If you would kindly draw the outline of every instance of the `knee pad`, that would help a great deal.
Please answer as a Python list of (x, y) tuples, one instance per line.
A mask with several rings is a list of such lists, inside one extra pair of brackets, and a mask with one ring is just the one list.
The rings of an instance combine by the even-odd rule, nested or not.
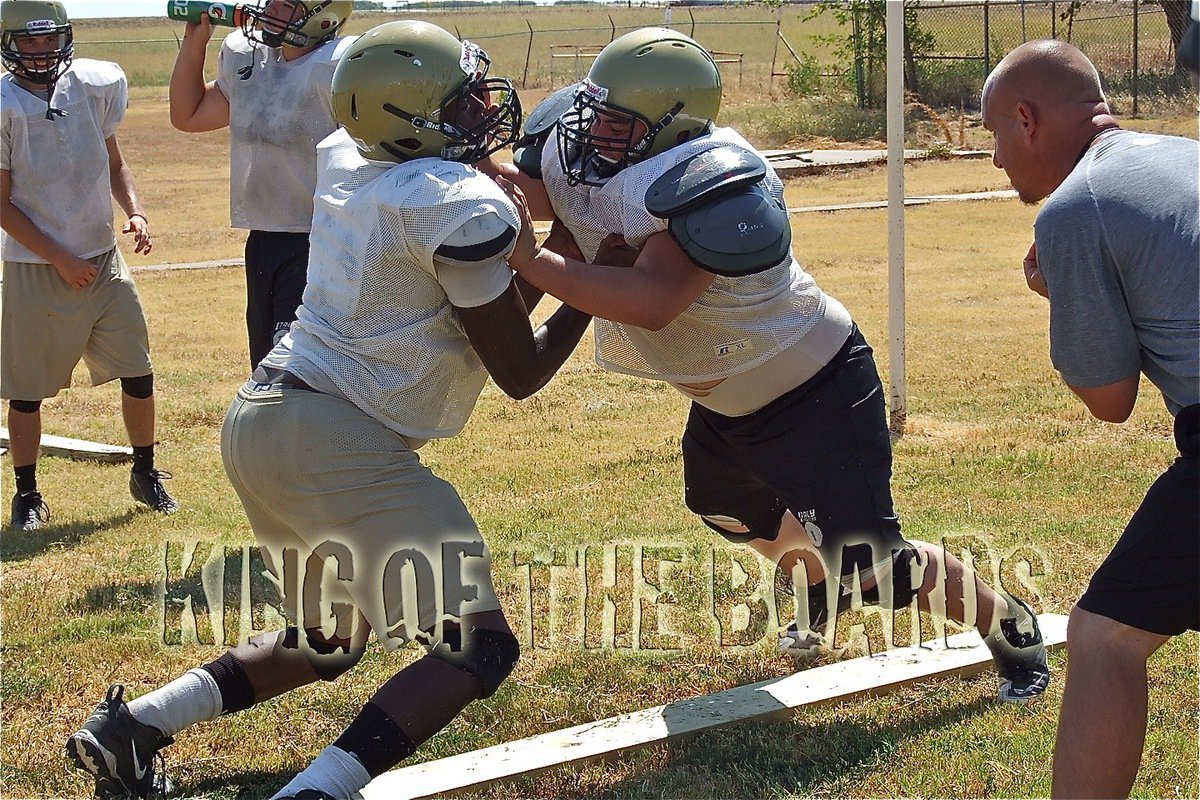
[[(365, 649), (352, 649), (348, 643), (340, 643), (325, 639), (318, 630), (306, 630), (303, 653), (318, 676), (322, 681), (331, 682), (355, 666), (365, 653)], [(299, 629), (289, 626), (284, 635), (284, 646), (295, 647), (299, 644)]]
[(891, 572), (892, 588), (892, 604), (888, 610), (895, 610), (907, 608), (917, 596), (919, 587), (912, 587), (912, 562), (919, 557), (917, 551), (911, 547), (894, 551), (893, 556), (893, 564)]
[(460, 630), (447, 631), (443, 637), (442, 643), (431, 650), (430, 656), (440, 659), (477, 679), (481, 685), (480, 699), (490, 697), (514, 669), (519, 658), (520, 648), (518, 641), (511, 633), (478, 628), (468, 633), (464, 640)]
[(121, 378), (120, 380), (123, 393), (137, 399), (147, 399), (153, 395), (153, 373), (143, 376), (131, 378)]
[(42, 403), (41, 399), (37, 401), (9, 400), (9, 408), (20, 413), (30, 414), (38, 412)]
[(773, 522), (743, 521), (731, 516), (716, 514), (699, 514), (701, 521), (708, 527), (713, 530), (732, 543), (744, 544), (757, 539), (773, 541), (778, 537), (782, 520), (782, 515), (768, 515), (767, 519), (773, 518)]

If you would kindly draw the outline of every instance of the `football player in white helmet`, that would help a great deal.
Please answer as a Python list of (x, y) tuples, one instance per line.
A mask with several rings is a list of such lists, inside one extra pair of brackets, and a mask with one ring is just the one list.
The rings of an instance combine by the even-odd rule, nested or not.
[(36, 471), (41, 433), (41, 403), (71, 385), (71, 373), (82, 356), (94, 385), (121, 379), (123, 419), (135, 453), (130, 488), (135, 499), (162, 513), (173, 513), (179, 506), (161, 484), (169, 475), (154, 466), (155, 410), (147, 328), (138, 293), (115, 242), (112, 200), (129, 216), (122, 232), (132, 234), (136, 253), (149, 253), (153, 244), (148, 223), (115, 134), (128, 105), (126, 77), (116, 63), (73, 58), (73, 30), (63, 3), (56, 0), (5, 0), (0, 5), (0, 56), (7, 74), (0, 78), (0, 226), (5, 231), (3, 301), (0, 305), (0, 396), (9, 401), (8, 423), (16, 482), (11, 521), (13, 529), (33, 531), (49, 521), (49, 509), (38, 489)]
[[(709, 52), (689, 37), (665, 28), (644, 28), (625, 35), (604, 47), (543, 145), (540, 161), (524, 150), (513, 167), (490, 166), (515, 181), (514, 197), (529, 216), (562, 221), (590, 264), (543, 249), (532, 259), (514, 258), (511, 265), (530, 283), (596, 317), (596, 361), (606, 369), (668, 382), (693, 401), (682, 444), (686, 503), (708, 526), (731, 541), (748, 544), (789, 574), (802, 562), (810, 585), (797, 587), (799, 619), (781, 638), (781, 648), (799, 657), (812, 653), (838, 612), (847, 608), (854, 572), (861, 574), (869, 601), (900, 609), (916, 598), (925, 610), (937, 591), (939, 548), (903, 539), (890, 494), (891, 454), (882, 389), (870, 348), (842, 304), (819, 288), (793, 255), (782, 183), (760, 154), (734, 130), (715, 126), (722, 93), (719, 71)], [(1025, 701), (1043, 693), (1050, 679), (1036, 618), (1028, 606), (977, 581), (978, 627), (996, 658), (1002, 700)], [(946, 614), (964, 620), (963, 565), (947, 556)]]
[(96, 776), (98, 787), (145, 796), (156, 780), (144, 768), (183, 727), (258, 703), (315, 680), (332, 680), (356, 664), (371, 630), (388, 650), (414, 638), (429, 646), (429, 654), (393, 676), (373, 695), (347, 729), (275, 797), (346, 798), (406, 757), (475, 699), (491, 695), (514, 667), (520, 651), (492, 587), (488, 548), (456, 490), (422, 464), (415, 451), (425, 440), (453, 436), (463, 427), (489, 374), (511, 397), (524, 398), (542, 387), (569, 356), (591, 318), (564, 305), (534, 332), (527, 311), (542, 294), (525, 294), (506, 262), (536, 249), (532, 228), (521, 228), (518, 210), (496, 183), (469, 165), (512, 141), (521, 123), (516, 95), (507, 79), (488, 78), (487, 53), (426, 22), (392, 22), (365, 33), (343, 56), (332, 79), (333, 107), (343, 128), (322, 141), (308, 286), (293, 329), (268, 355), (231, 405), (221, 439), (226, 469), (248, 515), (267, 564), (282, 587), (293, 628), (256, 637), (183, 677), (127, 704), (116, 687), (66, 747), (72, 759)]
[(230, 210), (232, 227), (248, 231), (245, 249), (247, 292), (246, 317), (251, 368), (255, 367), (291, 325), (305, 285), (314, 188), (316, 183), (316, 145), (337, 127), (330, 104), (329, 87), (335, 65), (354, 38), (337, 36), (354, 9), (352, 0), (259, 0), (241, 5), (242, 26), (225, 38), (219, 51), (216, 81), (204, 82), (206, 49), (214, 29), (207, 16), (187, 24), (171, 78), (169, 96), (171, 125), (185, 132), (202, 132), (230, 127)]

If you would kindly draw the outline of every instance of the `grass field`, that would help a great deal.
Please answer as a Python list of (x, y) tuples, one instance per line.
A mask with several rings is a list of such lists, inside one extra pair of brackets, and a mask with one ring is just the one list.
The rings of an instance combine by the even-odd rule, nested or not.
[[(413, 759), (430, 759), (790, 672), (791, 663), (774, 653), (770, 575), (743, 559), (750, 583), (735, 588), (733, 557), (682, 505), (678, 442), (687, 406), (673, 389), (600, 371), (592, 362), (589, 339), (545, 391), (518, 404), (489, 384), (465, 433), (420, 451), (433, 469), (458, 487), (494, 551), (496, 585), (526, 650), (514, 676), (494, 697), (474, 704)], [(894, 491), (907, 535), (974, 552), (976, 567), (1048, 612), (1066, 613), (1173, 451), (1168, 414), (1148, 383), (1129, 422), (1118, 427), (1094, 421), (1061, 383), (1048, 363), (1047, 305), (1025, 289), (1020, 267), (1036, 211), (1013, 200), (913, 208), (907, 217), (909, 429), (896, 443)], [(158, 381), (160, 465), (177, 476), (169, 485), (185, 509), (169, 519), (139, 511), (127, 494), (127, 468), (45, 458), (39, 480), (55, 517), (46, 530), (0, 536), (3, 637), (0, 677), (0, 796), (86, 797), (91, 785), (63, 767), (62, 744), (114, 681), (138, 695), (223, 652), (216, 643), (163, 644), (163, 618), (178, 633), (181, 615), (163, 610), (161, 591), (191, 591), (198, 613), (201, 579), (195, 570), (179, 579), (181, 553), (192, 544), (215, 563), (254, 540), (219, 460), (219, 430), (226, 408), (247, 370), (240, 270), (141, 273)], [(1065, 662), (1060, 654), (1046, 701), (1027, 709), (997, 705), (992, 677), (921, 684), (889, 697), (832, 706), (790, 720), (745, 725), (576, 770), (561, 770), (483, 793), (487, 797), (933, 797), (1046, 795)], [(418, 653), (383, 654), (374, 644), (362, 664), (335, 684), (311, 687), (183, 734), (164, 754), (181, 797), (266, 797), (302, 767), (347, 724), (373, 689)], [(168, 128), (162, 64), (136, 66), (144, 44), (113, 52), (134, 77), (133, 104), (119, 135), (158, 239), (150, 258), (125, 254), (132, 265), (240, 256), (242, 235), (228, 229), (225, 134), (186, 135)], [(887, 376), (885, 212), (863, 211), (793, 217), (796, 252), (825, 288), (851, 308)], [(1150, 727), (1136, 797), (1197, 797), (1197, 636), (1170, 642), (1150, 663)], [(46, 433), (122, 442), (116, 386), (88, 389), (81, 370), (75, 387), (45, 404)], [(1005, 177), (986, 160), (922, 162), (906, 171), (909, 194), (1006, 188)], [(793, 180), (787, 187), (789, 206), (884, 198), (885, 174), (879, 168)], [(460, 12), (452, 18), (465, 36), (523, 30), (522, 18)], [(732, 92), (728, 119), (749, 129), (764, 112), (762, 82)], [(614, 620), (580, 596), (604, 584), (599, 564), (615, 552)], [(537, 28), (579, 26), (579, 9), (537, 9)], [(1196, 135), (1194, 116), (1136, 123), (1141, 128)], [(501, 68), (524, 62), (523, 39), (519, 53), (491, 47)], [(662, 10), (613, 9), (616, 24), (657, 14)], [(669, 582), (653, 577), (662, 561), (678, 561)], [(12, 492), (10, 462), (0, 463), (5, 502)], [(968, 119), (967, 144), (985, 146), (986, 138)], [(667, 634), (655, 638), (652, 618), (660, 608)], [(146, 23), (152, 36), (170, 36), (165, 23)], [(770, 28), (727, 26), (765, 38)], [(201, 614), (198, 629), (205, 640), (211, 619)]]

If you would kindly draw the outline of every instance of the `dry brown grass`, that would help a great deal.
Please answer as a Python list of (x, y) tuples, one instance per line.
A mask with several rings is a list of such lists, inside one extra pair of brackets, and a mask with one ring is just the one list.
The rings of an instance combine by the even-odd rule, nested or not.
[[(896, 444), (895, 496), (909, 535), (934, 541), (986, 534), (998, 554), (1020, 550), (1047, 567), (1028, 594), (1042, 610), (1066, 613), (1171, 452), (1167, 414), (1147, 384), (1130, 423), (1114, 427), (1090, 419), (1047, 364), (1046, 305), (1025, 289), (1018, 264), (1028, 244), (1034, 210), (1011, 201), (915, 208), (908, 214), (910, 433)], [(168, 520), (133, 510), (124, 469), (44, 458), (40, 482), (55, 515), (52, 527), (34, 534), (2, 534), (4, 643), (0, 690), (0, 794), (13, 797), (83, 796), (91, 787), (62, 768), (60, 747), (112, 681), (125, 682), (135, 696), (220, 653), (216, 646), (163, 647), (157, 643), (162, 548), (166, 542), (249, 543), (252, 536), (220, 465), (218, 435), (224, 409), (246, 371), (240, 270), (140, 274), (158, 376), (160, 463), (178, 476), (172, 485), (185, 510)], [(1044, 795), (1065, 664), (1060, 655), (1049, 697), (1026, 710), (995, 706), (991, 678), (914, 687), (892, 697), (825, 708), (790, 721), (751, 725), (575, 771), (561, 771), (488, 792), (487, 796), (731, 797)], [(525, 627), (523, 573), (513, 555), (568, 553), (618, 540), (672, 545), (703, 554), (714, 541), (681, 504), (678, 441), (687, 406), (670, 388), (598, 371), (585, 344), (551, 385), (527, 403), (513, 403), (489, 385), (464, 435), (422, 449), (423, 459), (460, 489), (496, 553), (496, 583), (517, 630)], [(416, 757), (431, 758), (790, 671), (766, 640), (747, 648), (718, 648), (700, 637), (677, 654), (532, 646), (509, 684), (491, 700), (475, 704)], [(171, 774), (189, 797), (259, 797), (277, 789), (347, 723), (368, 694), (413, 654), (387, 657), (373, 650), (356, 670), (332, 686), (316, 686), (185, 733), (167, 752)], [(161, 93), (141, 89), (120, 134), (160, 241), (151, 260), (195, 261), (240, 255), (241, 234), (227, 230), (224, 135), (187, 136), (169, 131)], [(795, 247), (822, 285), (851, 307), (887, 372), (885, 216), (881, 210), (795, 217)], [(1151, 661), (1151, 716), (1146, 759), (1135, 794), (1196, 797), (1196, 636), (1184, 636)], [(120, 442), (115, 387), (71, 389), (46, 405), (46, 431)], [(883, 198), (882, 170), (798, 179), (787, 187), (791, 205)], [(910, 193), (1003, 187), (1003, 176), (985, 161), (918, 164), (907, 171)], [(707, 628), (712, 610), (699, 582), (680, 589), (678, 621), (684, 630)]]

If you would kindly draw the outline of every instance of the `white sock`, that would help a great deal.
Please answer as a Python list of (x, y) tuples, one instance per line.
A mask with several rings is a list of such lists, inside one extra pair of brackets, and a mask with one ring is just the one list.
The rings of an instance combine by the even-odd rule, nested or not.
[(331, 745), (323, 749), (312, 763), (294, 778), (282, 789), (274, 795), (272, 799), (292, 796), (305, 789), (312, 789), (324, 792), (335, 798), (350, 798), (370, 782), (371, 777), (364, 766), (353, 754)]
[(167, 736), (173, 736), (183, 729), (199, 722), (216, 719), (222, 712), (222, 699), (218, 686), (210, 673), (202, 669), (193, 669), (177, 679), (156, 690), (130, 701), (128, 705), (129, 710), (136, 720), (159, 730)]

